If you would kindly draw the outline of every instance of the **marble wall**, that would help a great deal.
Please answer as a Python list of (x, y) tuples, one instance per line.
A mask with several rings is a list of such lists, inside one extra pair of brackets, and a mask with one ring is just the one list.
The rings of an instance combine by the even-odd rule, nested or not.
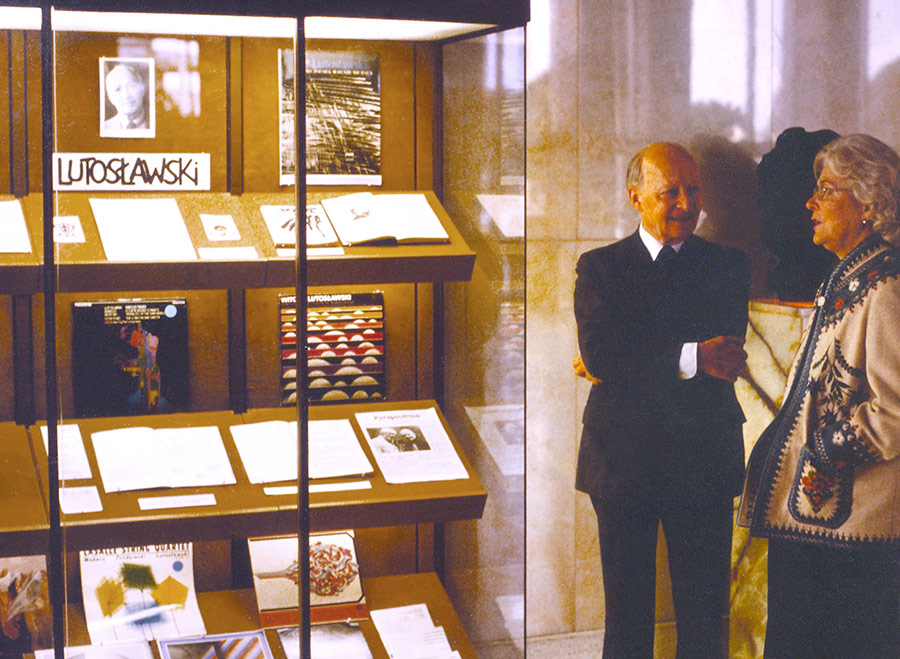
[[(749, 445), (780, 402), (779, 380), (793, 350), (802, 314), (796, 308), (762, 302), (776, 295), (768, 276), (778, 259), (762, 241), (764, 222), (756, 202), (756, 164), (788, 127), (871, 133), (900, 148), (900, 124), (891, 120), (900, 84), (900, 10), (892, 0), (668, 0), (532, 0), (532, 20), (527, 29), (527, 92), (526, 287), (527, 294), (526, 439), (526, 634), (531, 637), (602, 629), (604, 613), (594, 515), (586, 496), (573, 492), (574, 466), (587, 384), (573, 379), (569, 363), (577, 351), (571, 298), (576, 257), (588, 249), (623, 237), (635, 229), (637, 220), (625, 197), (624, 172), (630, 156), (644, 143), (663, 139), (683, 142), (696, 152), (702, 168), (707, 217), (698, 233), (716, 241), (742, 247), (753, 259), (753, 325), (749, 336), (755, 357), (751, 376), (739, 386), (750, 418), (744, 430)], [(733, 624), (732, 653), (734, 657), (759, 657), (760, 606), (765, 603), (758, 568), (764, 548), (749, 545), (737, 534), (733, 610), (747, 621)], [(657, 609), (662, 630), (672, 617), (668, 593), (662, 587)], [(669, 644), (657, 656), (671, 656)]]

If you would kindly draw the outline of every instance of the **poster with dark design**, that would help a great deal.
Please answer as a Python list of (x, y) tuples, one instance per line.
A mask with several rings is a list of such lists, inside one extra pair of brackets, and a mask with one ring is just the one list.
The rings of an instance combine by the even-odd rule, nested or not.
[(189, 402), (188, 337), (187, 305), (185, 299), (150, 300), (134, 299), (112, 301), (74, 302), (72, 308), (72, 366), (74, 411), (75, 417), (119, 416), (187, 411)]
[[(309, 542), (310, 619), (313, 624), (365, 619), (369, 616), (363, 589), (352, 530), (326, 533), (310, 533)], [(255, 593), (260, 615), (260, 624), (264, 627), (279, 627), (298, 623), (299, 580), (298, 539), (296, 535), (248, 538), (248, 545)]]
[(52, 646), (52, 620), (48, 590), (46, 559), (42, 554), (33, 556), (0, 557), (0, 641), (0, 656), (16, 656)]
[[(336, 403), (385, 399), (386, 390), (385, 349), (385, 322), (383, 292), (367, 293), (319, 294), (308, 296), (307, 319), (307, 398), (310, 403)], [(283, 407), (296, 404), (297, 378), (297, 316), (295, 295), (282, 295), (279, 302), (281, 349), (281, 398)]]
[[(381, 122), (380, 61), (377, 55), (354, 52), (330, 51), (306, 51), (306, 164), (308, 185), (381, 185)], [(295, 114), (294, 89), (294, 53), (292, 49), (279, 50), (279, 95), (280, 185), (293, 185), (295, 180), (294, 136)]]

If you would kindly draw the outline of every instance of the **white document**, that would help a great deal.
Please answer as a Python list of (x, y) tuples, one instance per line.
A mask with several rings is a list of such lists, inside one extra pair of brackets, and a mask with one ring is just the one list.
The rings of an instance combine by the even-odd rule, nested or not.
[[(269, 421), (229, 427), (249, 480), (252, 484), (298, 480), (298, 441), (296, 421)], [(309, 422), (309, 437), (308, 462), (309, 478), (328, 478), (344, 476), (357, 476), (373, 473), (373, 468), (361, 447), (348, 419), (334, 420), (318, 420)]]
[(434, 408), (412, 410), (397, 410), (378, 412), (356, 413), (356, 418), (371, 448), (376, 461), (387, 483), (402, 483), (464, 479), (468, 478), (468, 474), (441, 422)]
[[(57, 447), (59, 467), (59, 480), (91, 479), (92, 475), (79, 426), (75, 424), (57, 425)], [(40, 427), (45, 452), (49, 457), (48, 427), (45, 425)]]
[(95, 432), (91, 436), (105, 492), (111, 492), (170, 487), (194, 487), (232, 484), (236, 482), (218, 428), (213, 426), (190, 428), (159, 428), (137, 427)]
[(240, 240), (240, 234), (232, 216), (227, 214), (218, 215), (201, 213), (200, 218), (207, 237), (210, 241), (229, 241)]
[(91, 198), (90, 203), (107, 260), (120, 262), (173, 261), (194, 261), (197, 256), (175, 198), (137, 198), (119, 199)]
[(199, 494), (166, 496), (158, 497), (139, 497), (138, 502), (140, 510), (153, 510), (173, 508), (182, 508), (204, 506), (216, 506), (216, 500), (215, 495), (211, 493), (203, 493)]
[(59, 497), (61, 509), (64, 514), (74, 514), (94, 512), (101, 512), (103, 508), (99, 493), (95, 486), (87, 486), (83, 487), (67, 487), (59, 489)]
[(370, 611), (372, 621), (389, 656), (393, 659), (444, 659), (453, 656), (454, 652), (450, 646), (443, 628), (434, 625), (425, 603)]
[(254, 246), (227, 246), (225, 247), (199, 247), (198, 250), (199, 255), (202, 260), (217, 260), (221, 261), (230, 260), (258, 260), (258, 253)]
[(0, 253), (30, 253), (32, 249), (25, 219), (19, 199), (0, 201)]
[(336, 232), (345, 246), (375, 242), (421, 243), (448, 242), (449, 237), (424, 194), (375, 194), (365, 192), (324, 199), (322, 204)]

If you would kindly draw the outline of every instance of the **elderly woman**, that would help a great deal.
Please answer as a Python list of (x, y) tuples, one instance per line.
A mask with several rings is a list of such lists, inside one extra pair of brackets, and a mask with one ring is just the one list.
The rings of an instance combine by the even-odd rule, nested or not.
[(813, 316), (791, 369), (781, 410), (760, 438), (751, 455), (738, 520), (755, 535), (769, 538), (769, 604), (765, 657), (789, 659), (802, 658), (900, 657), (900, 296), (900, 251), (893, 246), (900, 236), (900, 158), (892, 149), (869, 135), (847, 135), (827, 144), (815, 158), (816, 190), (806, 205), (813, 211), (814, 239), (841, 259), (818, 290)]

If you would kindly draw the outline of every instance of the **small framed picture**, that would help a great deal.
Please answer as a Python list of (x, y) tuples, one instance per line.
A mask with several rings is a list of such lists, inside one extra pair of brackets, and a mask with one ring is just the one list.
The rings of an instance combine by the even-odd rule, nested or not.
[(154, 138), (156, 133), (155, 118), (155, 79), (153, 58), (114, 58), (100, 57), (99, 62), (100, 88), (100, 137), (137, 138)]

